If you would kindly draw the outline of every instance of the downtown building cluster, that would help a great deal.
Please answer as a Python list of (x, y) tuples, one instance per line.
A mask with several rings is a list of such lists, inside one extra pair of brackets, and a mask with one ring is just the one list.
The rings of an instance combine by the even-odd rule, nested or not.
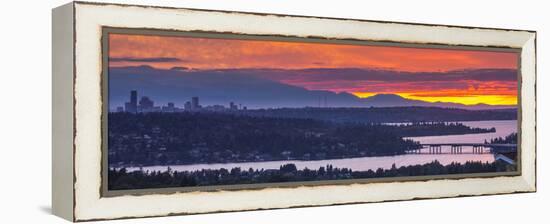
[(192, 97), (190, 101), (186, 101), (183, 108), (177, 107), (174, 102), (169, 102), (163, 106), (156, 106), (153, 100), (147, 96), (142, 96), (138, 102), (138, 94), (136, 90), (132, 90), (130, 93), (130, 101), (125, 103), (124, 107), (120, 106), (116, 108), (116, 112), (140, 113), (161, 112), (173, 112), (196, 111), (228, 111), (247, 110), (246, 106), (239, 105), (232, 102), (229, 103), (228, 108), (223, 105), (212, 105), (204, 106), (199, 103), (199, 97), (196, 96)]

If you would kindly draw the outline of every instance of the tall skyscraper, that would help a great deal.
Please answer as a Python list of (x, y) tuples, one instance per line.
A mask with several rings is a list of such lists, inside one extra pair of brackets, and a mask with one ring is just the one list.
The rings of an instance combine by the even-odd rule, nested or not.
[(234, 102), (230, 102), (229, 107), (230, 110), (238, 110), (238, 107)]
[(140, 101), (139, 104), (139, 111), (142, 112), (146, 113), (149, 112), (153, 112), (154, 105), (154, 101), (152, 101), (149, 97), (145, 96), (143, 96)]
[(192, 97), (191, 108), (193, 110), (195, 110), (200, 109), (199, 98), (197, 97)]
[(131, 93), (130, 103), (133, 105), (137, 106), (137, 92), (136, 90), (132, 90)]
[(131, 113), (137, 113), (137, 92), (136, 90), (132, 90), (130, 96), (130, 102), (125, 103), (125, 111)]

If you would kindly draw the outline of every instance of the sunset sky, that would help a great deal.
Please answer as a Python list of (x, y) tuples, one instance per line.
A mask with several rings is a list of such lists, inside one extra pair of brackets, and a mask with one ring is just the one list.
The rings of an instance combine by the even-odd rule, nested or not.
[[(262, 77), (293, 85), (299, 86), (312, 90), (327, 90), (335, 92), (348, 92), (360, 97), (366, 97), (381, 93), (395, 93), (407, 98), (434, 102), (438, 101), (471, 104), (484, 103), (494, 105), (511, 105), (517, 103), (517, 77), (515, 73), (518, 57), (517, 53), (480, 51), (452, 50), (330, 44), (264, 41), (219, 39), (115, 34), (110, 34), (109, 43), (109, 67), (149, 65), (156, 68), (167, 69), (175, 67), (183, 67), (193, 69), (305, 69), (326, 68), (335, 69), (333, 74), (321, 76), (316, 73), (309, 73), (305, 70), (297, 76), (295, 71), (287, 76)], [(399, 71), (396, 76), (380, 77), (348, 74), (344, 76), (336, 71), (340, 68)], [(472, 70), (475, 69), (503, 69), (502, 76), (486, 75), (481, 71), (473, 76), (461, 75), (460, 70)]]

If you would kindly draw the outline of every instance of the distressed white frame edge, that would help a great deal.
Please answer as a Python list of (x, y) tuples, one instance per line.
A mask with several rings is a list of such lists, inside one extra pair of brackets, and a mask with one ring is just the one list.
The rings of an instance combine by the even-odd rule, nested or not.
[(73, 32), (73, 4), (69, 3), (52, 10), (52, 159), (52, 193), (51, 197), (52, 205), (52, 213), (65, 219), (72, 221), (74, 220), (73, 211), (74, 204), (73, 153), (73, 105), (73, 73), (74, 49)]
[[(406, 200), (421, 198), (437, 198), (536, 191), (535, 160), (535, 32), (516, 31), (391, 23), (364, 21), (252, 14), (182, 9), (81, 3), (75, 2), (75, 72), (74, 95), (75, 105), (74, 168), (75, 172), (74, 221), (140, 217), (232, 211), (355, 203)], [(507, 46), (521, 49), (522, 97), (521, 176), (448, 180), (320, 186), (215, 192), (200, 192), (100, 198), (101, 174), (101, 62), (101, 26), (132, 28), (148, 28), (187, 31), (195, 30), (270, 35), (286, 35), (302, 37), (319, 36), (330, 38), (348, 38), (368, 40), (482, 46)]]

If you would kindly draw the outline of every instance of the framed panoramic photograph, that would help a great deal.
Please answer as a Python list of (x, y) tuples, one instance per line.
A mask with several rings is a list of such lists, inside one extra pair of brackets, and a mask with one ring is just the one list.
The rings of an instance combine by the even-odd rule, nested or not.
[(55, 214), (72, 221), (78, 221), (298, 207), (527, 192), (536, 191), (535, 31), (386, 22), (327, 18), (74, 2), (53, 10), (53, 28), (53, 210)]

